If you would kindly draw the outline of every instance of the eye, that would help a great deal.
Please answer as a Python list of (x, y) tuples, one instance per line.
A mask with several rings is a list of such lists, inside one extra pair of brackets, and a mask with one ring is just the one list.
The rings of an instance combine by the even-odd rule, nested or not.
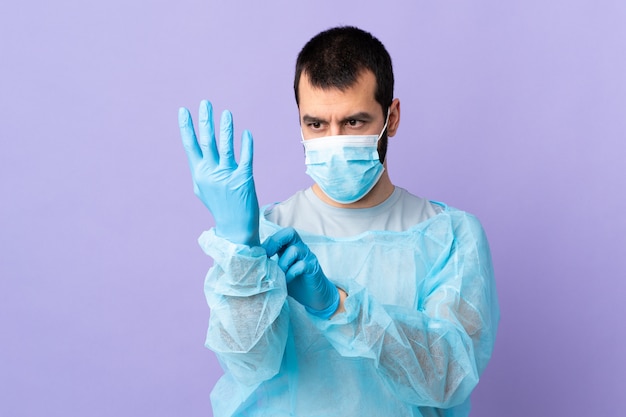
[(308, 123), (308, 126), (312, 129), (319, 129), (321, 127), (321, 123), (317, 121), (315, 122)]
[(360, 127), (363, 125), (363, 121), (355, 119), (350, 119), (346, 121), (346, 124), (351, 127)]

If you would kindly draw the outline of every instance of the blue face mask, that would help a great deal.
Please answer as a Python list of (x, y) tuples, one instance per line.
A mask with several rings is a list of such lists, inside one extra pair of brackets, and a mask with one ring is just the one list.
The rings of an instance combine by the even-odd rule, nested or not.
[(328, 136), (314, 139), (302, 140), (305, 150), (305, 162), (307, 166), (307, 173), (330, 199), (341, 204), (349, 204), (357, 201), (364, 197), (376, 184), (382, 175), (384, 168), (379, 159), (377, 144), (388, 126), (389, 110), (385, 124), (379, 135), (346, 135)]

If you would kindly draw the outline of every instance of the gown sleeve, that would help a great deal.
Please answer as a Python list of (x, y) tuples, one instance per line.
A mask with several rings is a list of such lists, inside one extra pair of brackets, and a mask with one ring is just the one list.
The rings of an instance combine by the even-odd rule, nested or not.
[(337, 283), (347, 291), (349, 297), (344, 301), (346, 311), (327, 321), (311, 318), (341, 356), (368, 358), (372, 360), (379, 376), (402, 401), (418, 406), (448, 408), (464, 403), (475, 386), (491, 355), (495, 339), (499, 313), (489, 247), (481, 225), (473, 216), (463, 213), (461, 221), (451, 226), (451, 239), (442, 239), (438, 236), (425, 236), (426, 251), (432, 254), (427, 276), (418, 294), (417, 308), (382, 305), (363, 287), (352, 280)]
[(201, 247), (214, 260), (214, 264), (207, 274), (205, 281), (205, 295), (211, 311), (206, 341), (206, 346), (216, 354), (223, 368), (240, 384), (248, 387), (250, 391), (279, 372), (288, 332), (289, 315), (286, 300), (287, 293), (284, 277), (277, 264), (267, 258), (264, 248), (234, 244), (215, 235), (212, 229), (203, 233), (198, 240)]

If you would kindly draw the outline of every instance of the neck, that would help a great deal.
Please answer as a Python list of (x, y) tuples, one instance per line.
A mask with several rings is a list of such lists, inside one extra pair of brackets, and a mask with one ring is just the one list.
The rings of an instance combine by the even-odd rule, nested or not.
[(385, 170), (376, 184), (363, 198), (355, 202), (348, 204), (341, 204), (329, 198), (316, 183), (312, 188), (317, 197), (327, 204), (334, 207), (353, 209), (373, 207), (380, 204), (390, 197), (395, 188), (390, 179), (387, 170)]

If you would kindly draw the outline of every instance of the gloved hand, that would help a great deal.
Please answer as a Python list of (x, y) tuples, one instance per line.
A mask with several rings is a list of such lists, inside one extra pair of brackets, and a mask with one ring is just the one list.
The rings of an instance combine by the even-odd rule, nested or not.
[(200, 136), (199, 145), (197, 140), (189, 110), (181, 108), (178, 115), (180, 132), (191, 170), (195, 193), (209, 210), (215, 219), (215, 234), (234, 243), (256, 246), (260, 245), (259, 234), (259, 209), (252, 172), (253, 142), (251, 132), (243, 131), (240, 162), (238, 166), (235, 160), (233, 149), (233, 125), (232, 114), (228, 111), (223, 111), (220, 123), (219, 155), (217, 149), (214, 130), (212, 107), (208, 101), (204, 100), (200, 103), (198, 128)]
[(268, 257), (278, 254), (278, 264), (285, 274), (287, 283), (288, 294), (304, 306), (308, 312), (322, 318), (330, 318), (338, 308), (340, 299), (338, 288), (326, 278), (315, 256), (293, 228), (284, 228), (265, 240), (262, 245), (265, 249)]

